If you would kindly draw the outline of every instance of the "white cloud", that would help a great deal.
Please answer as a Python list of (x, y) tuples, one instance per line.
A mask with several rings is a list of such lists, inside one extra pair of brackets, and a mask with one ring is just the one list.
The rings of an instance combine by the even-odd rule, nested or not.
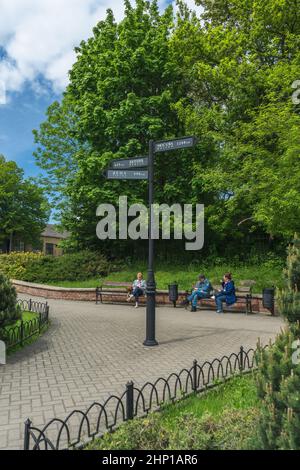
[[(26, 82), (30, 82), (36, 91), (40, 88), (38, 80), (41, 76), (52, 84), (54, 91), (61, 92), (68, 82), (68, 72), (75, 60), (74, 46), (78, 45), (82, 39), (86, 39), (91, 36), (93, 28), (97, 22), (105, 18), (107, 8), (112, 8), (116, 19), (120, 20), (123, 16), (124, 6), (123, 0), (0, 0), (0, 45), (6, 52), (7, 56), (0, 61), (0, 81), (7, 91), (20, 91)], [(194, 0), (187, 0), (187, 4), (194, 10), (195, 6)], [(160, 0), (161, 7), (166, 6), (169, 0)]]
[[(195, 4), (195, 0), (184, 0), (185, 4), (187, 5), (189, 9), (195, 11), (198, 17), (199, 15), (203, 12), (204, 8)], [(176, 0), (174, 0), (173, 3), (175, 11), (177, 11)]]
[(7, 52), (7, 58), (0, 60), (0, 80), (5, 83), (6, 91), (20, 91), (26, 81), (34, 82), (38, 76), (42, 76), (51, 82), (56, 91), (62, 91), (67, 83), (68, 79), (68, 71), (75, 60), (74, 47), (80, 43), (82, 39), (87, 39), (92, 33), (92, 29), (97, 22), (105, 18), (107, 8), (113, 8), (116, 19), (121, 20), (124, 11), (123, 0), (114, 0), (113, 3), (107, 0), (0, 0), (0, 46)]

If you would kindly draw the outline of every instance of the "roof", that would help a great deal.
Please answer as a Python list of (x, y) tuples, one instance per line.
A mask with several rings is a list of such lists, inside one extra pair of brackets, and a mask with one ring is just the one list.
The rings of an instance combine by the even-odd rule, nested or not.
[(57, 226), (53, 224), (47, 224), (45, 229), (42, 233), (41, 236), (44, 237), (48, 237), (62, 239), (66, 239), (70, 236), (70, 232), (65, 231), (61, 232), (59, 232)]

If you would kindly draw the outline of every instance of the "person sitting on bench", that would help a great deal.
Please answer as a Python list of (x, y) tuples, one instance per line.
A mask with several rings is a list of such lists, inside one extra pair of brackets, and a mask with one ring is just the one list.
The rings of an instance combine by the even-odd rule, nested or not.
[(223, 278), (222, 286), (222, 290), (218, 293), (215, 296), (215, 300), (217, 309), (217, 313), (223, 313), (223, 302), (226, 302), (227, 307), (228, 306), (233, 305), (236, 301), (237, 300), (235, 292), (235, 287), (233, 279), (232, 281), (232, 277), (231, 273), (226, 273)]
[(137, 273), (137, 279), (133, 282), (132, 287), (132, 292), (128, 297), (127, 299), (128, 303), (131, 299), (135, 298), (135, 308), (139, 307), (138, 301), (139, 297), (145, 294), (146, 286), (146, 282), (143, 278), (143, 274), (141, 272)]
[(197, 303), (199, 299), (208, 298), (210, 298), (210, 293), (212, 289), (211, 283), (210, 282), (203, 273), (197, 278), (199, 279), (195, 286), (191, 295), (187, 297), (187, 303), (191, 302), (192, 306), (191, 311), (194, 312), (197, 310)]

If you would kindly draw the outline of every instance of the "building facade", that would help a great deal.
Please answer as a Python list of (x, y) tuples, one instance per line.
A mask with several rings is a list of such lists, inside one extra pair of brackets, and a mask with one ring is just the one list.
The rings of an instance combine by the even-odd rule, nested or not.
[(61, 256), (63, 253), (63, 251), (59, 244), (61, 241), (66, 239), (69, 237), (69, 233), (65, 231), (59, 233), (53, 224), (47, 224), (45, 229), (41, 235), (41, 240), (43, 245), (42, 250), (45, 255), (57, 256)]
[[(59, 246), (60, 242), (68, 238), (69, 236), (69, 232), (59, 232), (54, 224), (47, 224), (44, 230), (41, 234), (41, 238), (39, 243), (34, 246), (24, 243), (24, 241), (17, 239), (13, 239), (12, 244), (12, 248), (10, 251), (19, 252), (38, 252), (42, 251), (45, 255), (54, 256), (61, 256), (63, 252), (62, 248)], [(0, 247), (0, 252), (5, 253), (9, 252), (9, 249), (10, 243), (7, 243)]]

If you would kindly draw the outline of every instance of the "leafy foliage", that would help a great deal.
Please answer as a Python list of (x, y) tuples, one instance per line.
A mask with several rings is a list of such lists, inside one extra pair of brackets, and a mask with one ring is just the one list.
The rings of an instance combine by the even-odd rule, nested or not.
[(294, 323), (281, 332), (278, 336), (274, 345), (267, 350), (261, 350), (259, 358), (260, 365), (258, 377), (258, 392), (259, 396), (262, 400), (262, 411), (259, 426), (258, 446), (263, 449), (281, 449), (300, 450), (300, 428), (299, 423), (300, 405), (300, 393), (299, 389), (300, 365), (292, 361), (295, 350), (294, 343), (300, 339), (300, 323)]
[[(62, 196), (61, 217), (64, 224), (73, 234), (72, 248), (101, 245), (101, 249), (110, 253), (133, 254), (137, 243), (130, 242), (98, 241), (95, 234), (95, 210), (100, 203), (116, 203), (120, 194), (128, 194), (128, 202), (146, 202), (147, 195), (145, 182), (107, 181), (103, 178), (103, 170), (112, 159), (146, 154), (149, 140), (192, 134), (199, 138), (199, 145), (195, 149), (156, 155), (155, 182), (156, 202), (204, 203), (206, 208), (206, 251), (222, 254), (230, 248), (247, 253), (252, 246), (271, 248), (291, 238), (295, 230), (300, 229), (300, 121), (299, 108), (292, 103), (293, 82), (299, 79), (300, 49), (300, 24), (296, 20), (300, 6), (299, 1), (281, 0), (197, 0), (205, 9), (200, 19), (181, 2), (175, 19), (171, 5), (160, 15), (156, 1), (137, 0), (135, 9), (125, 0), (125, 17), (119, 24), (115, 21), (112, 10), (108, 10), (106, 19), (95, 26), (92, 37), (76, 48), (77, 60), (70, 73), (70, 83), (61, 103), (55, 103), (48, 109), (48, 118), (34, 135), (38, 146), (36, 157), (39, 164), (47, 173), (46, 187), (58, 189)], [(173, 252), (183, 250), (180, 241), (168, 245)], [(158, 252), (165, 254), (165, 246), (158, 242)], [(145, 245), (139, 241), (140, 250)]]
[(259, 446), (264, 449), (281, 449), (300, 450), (300, 363), (299, 353), (300, 337), (300, 295), (298, 288), (300, 279), (299, 272), (300, 253), (298, 236), (295, 235), (294, 243), (288, 247), (287, 267), (285, 271), (287, 287), (279, 292), (278, 299), (279, 310), (288, 322), (285, 329), (278, 335), (274, 345), (266, 350), (261, 349), (259, 355), (258, 394), (262, 400), (262, 413), (259, 428)]
[(289, 245), (288, 250), (287, 263), (287, 267), (285, 271), (285, 275), (288, 289), (300, 292), (300, 241), (299, 236), (295, 233), (292, 244)]
[(39, 262), (39, 261), (43, 255), (42, 253), (24, 252), (12, 252), (6, 255), (4, 254), (0, 256), (0, 272), (4, 273), (9, 279), (25, 280), (24, 278), (27, 274), (28, 265), (33, 261)]
[(17, 303), (17, 296), (16, 291), (7, 277), (0, 273), (0, 337), (2, 337), (3, 329), (5, 327), (16, 322), (21, 316), (21, 311)]
[(293, 243), (288, 246), (287, 266), (284, 272), (286, 283), (286, 289), (278, 290), (277, 295), (277, 301), (279, 310), (282, 316), (284, 316), (290, 323), (300, 321), (300, 241), (297, 234), (295, 234)]
[(8, 245), (9, 250), (13, 249), (11, 245), (14, 238), (19, 238), (25, 243), (37, 243), (40, 239), (40, 235), (48, 219), (49, 213), (49, 207), (41, 189), (29, 179), (24, 179), (22, 170), (13, 161), (6, 161), (4, 157), (0, 154), (0, 244), (4, 243)]
[(85, 250), (81, 252), (63, 255), (59, 257), (45, 256), (39, 253), (12, 253), (8, 255), (1, 255), (0, 260), (0, 272), (3, 272), (12, 278), (32, 282), (40, 282), (44, 283), (48, 281), (77, 280), (84, 280), (93, 277), (107, 275), (110, 268), (109, 263), (103, 255), (99, 253)]

